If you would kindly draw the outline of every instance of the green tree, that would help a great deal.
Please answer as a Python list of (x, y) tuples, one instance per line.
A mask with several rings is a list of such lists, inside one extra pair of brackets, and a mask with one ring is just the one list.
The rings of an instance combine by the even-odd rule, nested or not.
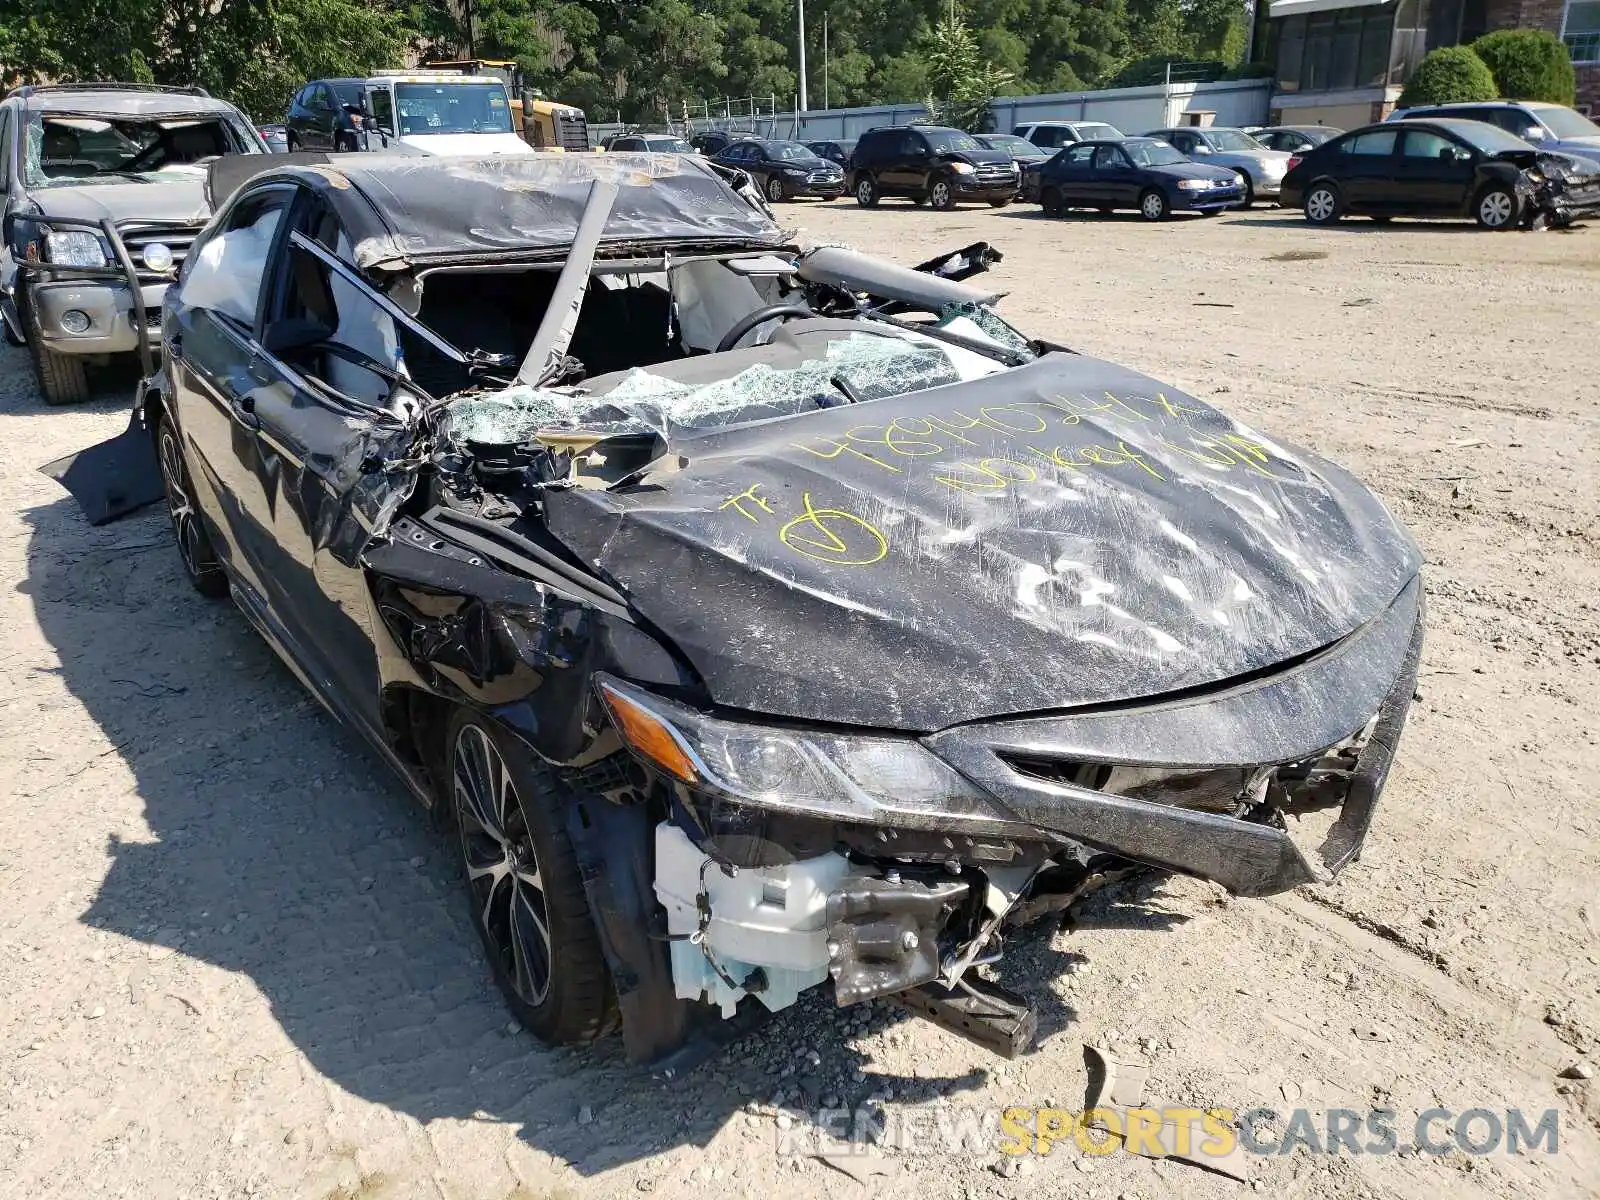
[(1447, 46), (1433, 50), (1424, 57), (1405, 86), (1399, 100), (1399, 106), (1406, 107), (1418, 105), (1490, 100), (1498, 97), (1498, 91), (1489, 69), (1471, 48), (1464, 46)]
[(1492, 32), (1474, 42), (1471, 48), (1487, 67), (1503, 97), (1510, 99), (1542, 101), (1572, 106), (1576, 99), (1575, 74), (1566, 45), (1549, 30), (1511, 29)]
[(985, 59), (977, 39), (959, 15), (953, 11), (933, 31), (926, 50), (927, 73), (931, 96), (928, 107), (935, 120), (967, 131), (982, 132), (988, 128), (991, 101), (1010, 80), (1010, 75)]

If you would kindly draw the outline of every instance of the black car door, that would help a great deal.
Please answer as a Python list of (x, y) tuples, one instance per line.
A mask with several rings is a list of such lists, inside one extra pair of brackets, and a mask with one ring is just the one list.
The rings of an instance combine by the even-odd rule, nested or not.
[(263, 381), (261, 348), (257, 339), (265, 266), (282, 231), (294, 188), (284, 184), (245, 189), (230, 207), (220, 226), (191, 249), (179, 287), (179, 301), (165, 320), (166, 376), (195, 496), (191, 498), (215, 534), (213, 540), (249, 607), (264, 609), (272, 518), (256, 478), (256, 410)]
[[(263, 385), (255, 405), (257, 489), (265, 496), (271, 522), (266, 554), (266, 586), (277, 629), (309, 683), (339, 711), (377, 729), (379, 688), (371, 600), (360, 561), (369, 516), (352, 493), (381, 490), (382, 476), (368, 473), (362, 464), (384, 456), (385, 438), (404, 437), (409, 418), (390, 410), (394, 376), (403, 374), (395, 324), (361, 289), (284, 240), (268, 274), (268, 292), (263, 308)], [(289, 219), (289, 227), (348, 261), (354, 256), (350, 240), (320, 197), (302, 189)]]
[(309, 110), (310, 114), (306, 136), (306, 148), (332, 151), (334, 144), (336, 105), (331, 91), (326, 84), (317, 84), (311, 89)]
[(1349, 206), (1364, 211), (1386, 212), (1403, 210), (1402, 190), (1396, 187), (1398, 128), (1375, 127), (1349, 136), (1338, 143), (1339, 153), (1327, 156), (1330, 172), (1340, 187)]
[(1458, 213), (1467, 209), (1475, 176), (1475, 155), (1471, 149), (1440, 131), (1408, 127), (1402, 138), (1394, 188), (1397, 206), (1420, 213)]

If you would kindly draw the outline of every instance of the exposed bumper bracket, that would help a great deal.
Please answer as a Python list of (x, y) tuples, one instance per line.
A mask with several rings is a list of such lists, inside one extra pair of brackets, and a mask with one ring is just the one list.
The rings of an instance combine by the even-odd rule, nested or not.
[(1007, 1059), (1013, 1059), (1030, 1047), (1037, 1032), (1037, 1015), (1029, 1003), (1000, 985), (972, 974), (957, 988), (951, 989), (932, 983), (890, 996), (890, 1001), (906, 1011), (922, 1017)]

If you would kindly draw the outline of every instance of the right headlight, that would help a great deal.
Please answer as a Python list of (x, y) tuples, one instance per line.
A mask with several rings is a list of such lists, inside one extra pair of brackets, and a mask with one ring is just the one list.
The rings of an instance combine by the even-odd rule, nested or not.
[(1190, 179), (1186, 178), (1178, 180), (1177, 187), (1182, 190), (1191, 191), (1208, 190), (1212, 185), (1211, 181), (1206, 179)]
[(737, 803), (826, 819), (952, 831), (992, 831), (1018, 823), (993, 797), (909, 737), (850, 735), (729, 720), (702, 713), (616, 679), (602, 676), (596, 686), (621, 737), (637, 757), (689, 787)]
[(48, 262), (57, 265), (79, 267), (101, 267), (107, 265), (109, 260), (99, 235), (86, 230), (70, 230), (61, 232), (52, 231), (45, 233), (45, 257)]

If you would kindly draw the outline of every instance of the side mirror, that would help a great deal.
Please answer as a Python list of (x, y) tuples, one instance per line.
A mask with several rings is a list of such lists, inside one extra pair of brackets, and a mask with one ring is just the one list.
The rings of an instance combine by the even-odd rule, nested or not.
[(1538, 126), (1530, 126), (1522, 132), (1522, 137), (1529, 142), (1540, 142), (1546, 139), (1546, 133), (1544, 129)]
[(1214, 153), (1210, 146), (1204, 143), (1197, 143), (1193, 148), (1191, 153), (1203, 155), (1208, 155)]

